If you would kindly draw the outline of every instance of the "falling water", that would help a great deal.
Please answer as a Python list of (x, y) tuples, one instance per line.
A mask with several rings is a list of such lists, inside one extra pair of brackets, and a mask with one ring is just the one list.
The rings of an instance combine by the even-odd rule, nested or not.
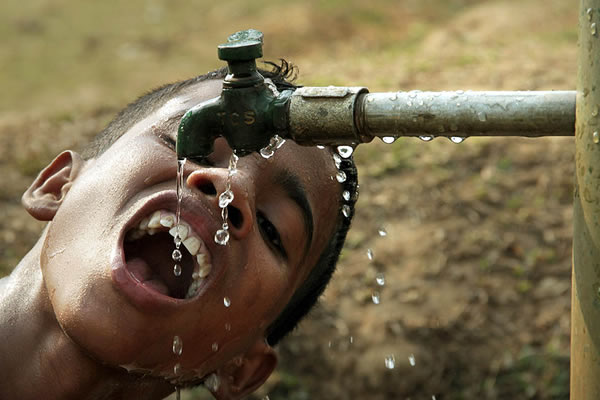
[(174, 238), (175, 248), (172, 254), (172, 258), (175, 263), (173, 269), (174, 276), (180, 276), (182, 272), (181, 266), (179, 263), (182, 258), (182, 254), (180, 248), (182, 241), (180, 233), (181, 206), (183, 194), (184, 176), (184, 168), (186, 161), (185, 157), (182, 159), (178, 159), (176, 183), (176, 194), (177, 200), (175, 225), (177, 229)]
[(228, 211), (228, 206), (234, 199), (234, 194), (231, 188), (231, 177), (237, 173), (237, 164), (239, 157), (233, 152), (230, 158), (228, 168), (228, 173), (225, 190), (219, 195), (219, 207), (221, 208), (222, 224), (222, 228), (217, 231), (214, 236), (214, 241), (220, 245), (225, 245), (228, 243), (229, 239)]

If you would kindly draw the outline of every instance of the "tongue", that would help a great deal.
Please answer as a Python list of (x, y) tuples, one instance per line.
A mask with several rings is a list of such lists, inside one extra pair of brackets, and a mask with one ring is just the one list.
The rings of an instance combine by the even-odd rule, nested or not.
[(155, 276), (153, 271), (146, 262), (146, 261), (141, 258), (135, 258), (132, 259), (127, 262), (127, 268), (130, 272), (134, 278), (144, 285), (149, 287), (164, 295), (169, 295), (169, 289), (165, 283), (161, 280), (159, 276)]

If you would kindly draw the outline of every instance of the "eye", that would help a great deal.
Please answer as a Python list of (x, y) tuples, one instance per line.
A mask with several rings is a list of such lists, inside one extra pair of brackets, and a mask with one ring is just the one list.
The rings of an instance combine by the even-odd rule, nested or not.
[(280, 255), (285, 259), (287, 259), (287, 253), (282, 243), (280, 235), (276, 228), (266, 217), (262, 212), (257, 212), (257, 223), (262, 236), (269, 246), (275, 250)]
[(176, 143), (174, 139), (169, 136), (164, 134), (160, 134), (159, 137), (170, 149), (175, 150), (176, 148)]

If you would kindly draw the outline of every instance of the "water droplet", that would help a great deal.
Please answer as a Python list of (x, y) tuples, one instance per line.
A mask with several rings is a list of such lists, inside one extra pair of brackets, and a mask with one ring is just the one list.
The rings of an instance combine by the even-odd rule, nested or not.
[(270, 140), (270, 141), (269, 145), (275, 149), (275, 150), (281, 148), (285, 142), (286, 140), (282, 138), (278, 135), (274, 135)]
[(392, 136), (386, 136), (381, 139), (384, 143), (389, 144), (391, 144), (395, 142), (396, 138)]
[(315, 146), (319, 149), (321, 149), (321, 150), (325, 148), (325, 146), (321, 145), (320, 145)]
[(385, 284), (385, 277), (383, 273), (378, 273), (376, 276), (376, 283), (380, 286), (384, 286)]
[(343, 171), (338, 171), (336, 175), (336, 178), (339, 183), (342, 183), (346, 181), (347, 177), (346, 178), (346, 173)]
[(594, 131), (593, 134), (593, 142), (597, 144), (600, 143), (600, 133), (598, 131)]
[(220, 229), (215, 233), (214, 240), (215, 242), (220, 245), (225, 245), (228, 243), (229, 239), (229, 234), (228, 230), (224, 229)]
[(460, 101), (459, 103), (458, 101), (456, 104), (457, 107), (460, 107), (461, 105)]
[(412, 354), (411, 354), (408, 359), (410, 364), (410, 365), (414, 367), (416, 364), (415, 360), (415, 356)]
[(449, 139), (454, 143), (459, 144), (463, 142), (465, 138), (463, 137), (453, 136)]
[(372, 249), (371, 248), (367, 248), (367, 254), (366, 252), (368, 259), (372, 261), (374, 258), (374, 254)]
[(178, 277), (180, 276), (182, 272), (182, 268), (181, 268), (180, 264), (175, 264), (173, 268), (173, 274)]
[(386, 356), (384, 361), (386, 369), (394, 369), (395, 367), (395, 359), (394, 355), (389, 355), (387, 356)]
[(345, 217), (348, 218), (351, 216), (351, 210), (350, 206), (346, 205), (343, 205), (342, 208), (342, 212)]
[(219, 195), (219, 206), (220, 208), (224, 208), (228, 206), (234, 199), (234, 194), (229, 188)]
[(354, 340), (353, 336), (350, 336), (349, 341), (351, 344), (352, 344)]
[(372, 294), (372, 302), (376, 305), (380, 304), (380, 293), (378, 291), (374, 291)]
[(230, 307), (231, 303), (230, 299), (228, 297), (224, 297), (223, 302), (225, 307)]
[(349, 158), (352, 154), (354, 149), (350, 146), (342, 145), (344, 146), (338, 146), (337, 149), (339, 155), (344, 158)]
[(225, 330), (227, 331), (231, 331), (231, 325), (228, 323), (226, 323), (225, 326)]
[(456, 94), (460, 95), (464, 94), (464, 90), (458, 90), (457, 89)]
[(274, 149), (268, 145), (260, 150), (260, 153), (263, 158), (267, 159), (271, 158), (274, 154)]
[(212, 373), (205, 379), (204, 384), (205, 387), (212, 392), (215, 392), (219, 389), (220, 383), (218, 376), (214, 373)]
[(378, 232), (379, 236), (383, 237), (387, 236), (387, 230), (383, 227), (382, 227), (378, 229)]
[(422, 135), (424, 136), (419, 136), (419, 139), (423, 141), (428, 142), (432, 140), (433, 140), (434, 136), (426, 135)]
[(593, 15), (593, 10), (592, 8), (588, 8), (586, 11), (587, 17), (589, 22), (590, 20), (591, 22)]
[(180, 356), (182, 353), (183, 347), (183, 343), (180, 337), (178, 336), (174, 336), (172, 346), (172, 350), (174, 355)]
[(176, 249), (172, 252), (172, 259), (177, 262), (181, 261), (182, 257), (182, 254), (180, 250)]
[(175, 375), (179, 375), (179, 374), (181, 371), (181, 365), (178, 363), (174, 365), (173, 372)]
[(590, 26), (590, 31), (593, 36), (596, 36), (597, 34), (597, 32), (596, 23), (592, 23)]
[(346, 201), (350, 201), (351, 197), (351, 195), (349, 191), (348, 190), (344, 190), (342, 194), (342, 198)]
[(333, 156), (334, 162), (337, 169), (339, 169), (340, 168), (342, 159), (341, 158), (339, 154), (334, 153)]
[(478, 116), (479, 121), (484, 122), (488, 121), (487, 120), (487, 116), (485, 112), (480, 111), (480, 112), (477, 113), (477, 118)]
[(219, 348), (219, 347), (218, 343), (214, 342), (211, 347), (213, 352), (217, 352)]

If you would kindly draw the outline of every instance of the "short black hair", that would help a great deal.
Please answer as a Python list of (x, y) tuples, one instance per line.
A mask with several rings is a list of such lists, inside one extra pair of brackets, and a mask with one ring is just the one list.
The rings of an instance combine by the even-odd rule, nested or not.
[[(338, 159), (339, 165), (338, 169), (346, 174), (346, 180), (342, 184), (342, 189), (334, 233), (305, 281), (296, 291), (282, 312), (267, 329), (267, 342), (273, 346), (295, 328), (298, 324), (314, 306), (328, 284), (333, 274), (354, 214), (354, 208), (358, 195), (358, 174), (352, 156)], [(215, 79), (223, 79), (228, 72), (227, 66), (218, 70), (186, 80), (162, 86), (140, 97), (125, 108), (94, 138), (82, 152), (83, 158), (88, 159), (98, 156), (108, 149), (115, 141), (129, 130), (133, 125), (149, 115), (185, 88), (200, 82)], [(270, 69), (258, 69), (262, 76), (270, 79), (280, 91), (286, 89), (296, 90), (299, 86), (293, 84), (297, 74), (297, 68), (283, 59), (279, 64), (270, 61), (264, 62)], [(336, 155), (336, 148), (322, 149)]]

